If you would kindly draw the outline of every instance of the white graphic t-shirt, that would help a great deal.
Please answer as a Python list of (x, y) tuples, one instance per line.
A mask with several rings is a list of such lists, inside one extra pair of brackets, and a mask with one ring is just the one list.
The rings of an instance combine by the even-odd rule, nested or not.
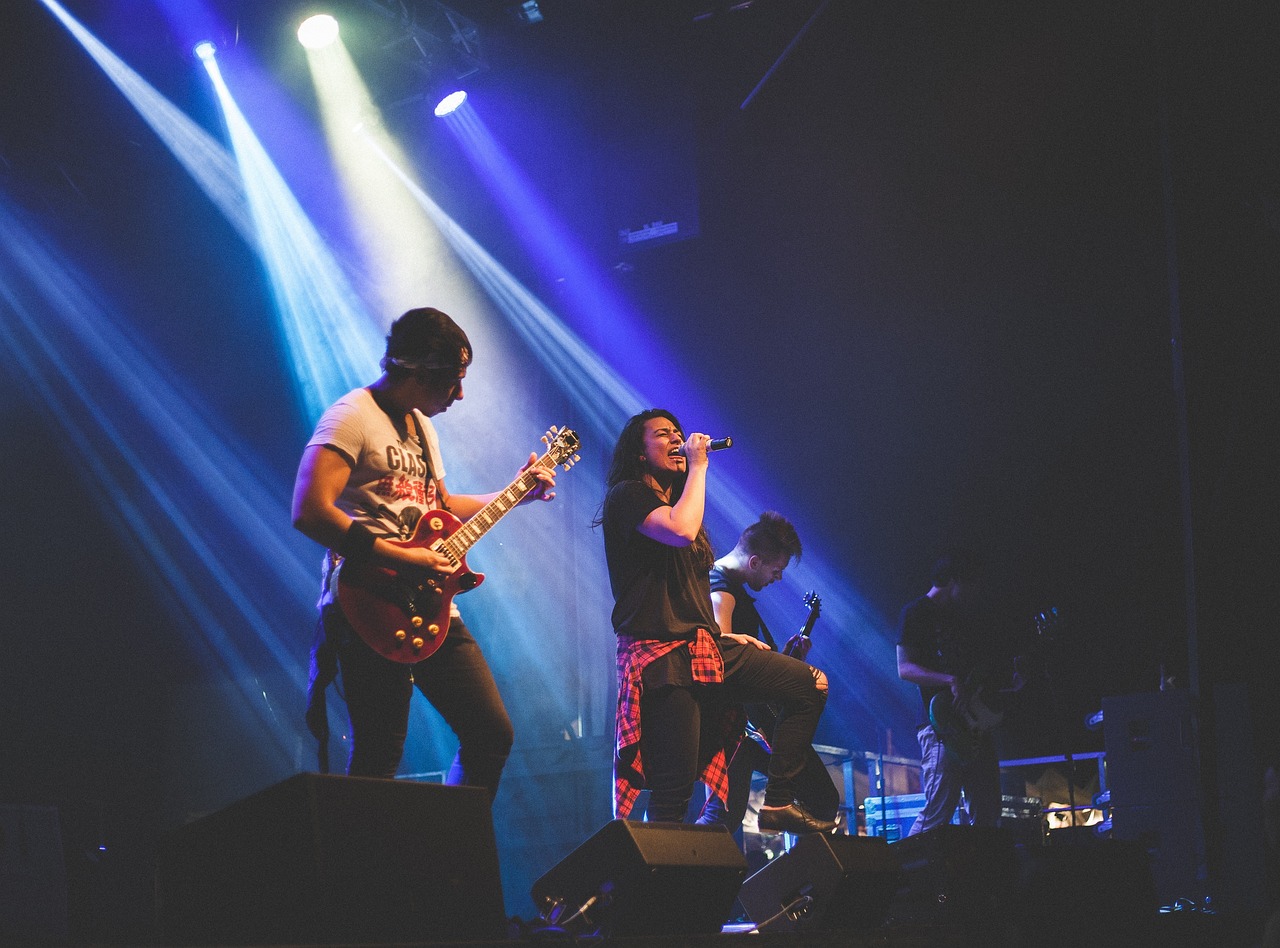
[[(424, 512), (440, 508), (435, 481), (445, 477), (437, 434), (429, 418), (414, 410), (427, 443), (425, 454), (432, 471), (427, 470), (416, 426), (410, 424), (403, 439), (386, 413), (380, 408), (367, 388), (359, 388), (343, 396), (323, 413), (307, 446), (321, 445), (336, 450), (354, 466), (347, 484), (336, 503), (339, 508), (380, 536), (393, 539), (408, 539)], [(331, 600), (329, 577), (333, 558), (326, 555), (322, 605)]]

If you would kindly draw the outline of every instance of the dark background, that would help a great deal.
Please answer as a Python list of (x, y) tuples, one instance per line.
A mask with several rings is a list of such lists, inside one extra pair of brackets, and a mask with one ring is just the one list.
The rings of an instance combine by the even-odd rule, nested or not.
[[(892, 624), (902, 603), (926, 591), (933, 556), (957, 543), (983, 552), (993, 607), (1011, 632), (1051, 604), (1065, 617), (1052, 646), (1051, 679), (1005, 733), (1010, 755), (1098, 746), (1078, 722), (1106, 696), (1156, 688), (1162, 672), (1180, 686), (1246, 683), (1258, 758), (1228, 763), (1235, 782), (1256, 787), (1259, 765), (1275, 758), (1276, 364), (1278, 316), (1280, 17), (1273, 4), (1081, 3), (966, 5), (759, 0), (742, 8), (668, 1), (608, 4), (546, 0), (542, 24), (522, 25), (499, 3), (458, 3), (484, 36), (488, 69), (472, 81), (501, 107), (486, 120), (609, 280), (675, 356), (672, 366), (613, 366), (661, 398), (663, 373), (678, 372), (703, 391), (743, 450), (721, 463), (798, 522), (807, 548), (840, 572), (876, 614), (886, 656), (877, 668), (842, 670), (851, 688), (891, 667)], [(136, 869), (162, 825), (168, 762), (158, 753), (161, 706), (208, 674), (166, 629), (173, 605), (154, 596), (82, 477), (83, 470), (18, 374), (0, 371), (7, 457), (0, 469), (4, 653), (0, 663), (0, 800), (59, 804), (69, 838), (86, 851), (109, 835)], [(310, 422), (291, 403), (260, 267), (140, 119), (39, 2), (12, 0), (0, 44), (0, 190), (34, 217), (131, 313), (140, 332), (287, 485)], [(528, 261), (498, 211), (412, 99), (436, 78), (386, 55), (370, 80), (438, 201), (555, 310), (560, 276)], [(189, 114), (221, 136), (217, 109), (182, 31), (142, 0), (67, 4), (100, 39)], [(218, 0), (219, 44), (250, 50), (308, 108), (291, 3)], [(137, 931), (146, 921), (108, 896), (112, 867), (86, 864), (99, 931)], [(666, 214), (697, 224), (692, 238), (624, 251), (615, 231)], [(819, 735), (835, 744), (858, 727), (835, 702)], [(96, 633), (67, 654), (56, 646), (62, 630), (90, 626)], [(746, 101), (812, 15), (799, 43)], [(907, 727), (898, 726), (899, 750), (913, 752)]]

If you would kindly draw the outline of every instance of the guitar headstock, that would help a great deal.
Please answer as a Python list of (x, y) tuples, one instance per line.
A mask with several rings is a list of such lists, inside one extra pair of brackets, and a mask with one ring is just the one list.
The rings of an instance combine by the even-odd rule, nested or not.
[(1055, 606), (1050, 606), (1036, 615), (1034, 621), (1037, 636), (1041, 639), (1047, 641), (1051, 641), (1059, 629), (1062, 619), (1059, 609)]
[(580, 445), (579, 438), (572, 429), (551, 426), (541, 440), (549, 446), (540, 463), (553, 467), (560, 464), (566, 472), (581, 458), (576, 453)]
[(809, 611), (803, 626), (799, 634), (802, 637), (807, 638), (810, 634), (816, 621), (820, 614), (821, 608), (821, 600), (818, 594), (813, 591), (808, 591), (804, 597), (804, 604), (808, 607)]

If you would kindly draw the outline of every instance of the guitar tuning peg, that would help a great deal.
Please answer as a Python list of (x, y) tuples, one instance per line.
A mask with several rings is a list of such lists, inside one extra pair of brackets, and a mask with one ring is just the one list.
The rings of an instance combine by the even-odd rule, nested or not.
[(574, 463), (580, 461), (580, 456), (576, 454), (575, 454), (572, 459)]
[(566, 463), (562, 465), (562, 467), (565, 472), (568, 472), (572, 466), (571, 463)]
[(547, 444), (549, 444), (549, 439), (547, 435), (545, 435), (541, 437), (541, 439), (542, 443)]

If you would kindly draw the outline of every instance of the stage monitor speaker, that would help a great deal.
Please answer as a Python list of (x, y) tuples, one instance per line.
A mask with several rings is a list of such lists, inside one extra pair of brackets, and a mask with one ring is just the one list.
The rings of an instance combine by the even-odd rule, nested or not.
[(504, 937), (506, 928), (489, 796), (485, 789), (366, 778), (300, 774), (174, 831), (161, 842), (156, 879), (160, 936), (170, 944), (313, 944), (484, 940)]
[(897, 888), (900, 869), (884, 838), (811, 834), (799, 837), (794, 846), (745, 881), (738, 899), (755, 925), (767, 925), (767, 931), (837, 931), (875, 928), (884, 922), (889, 903)]
[(900, 869), (899, 886), (890, 902), (888, 917), (890, 924), (932, 925), (962, 929), (977, 937), (1003, 924), (1013, 899), (1018, 878), (1018, 858), (1012, 835), (1006, 830), (982, 827), (945, 825), (898, 841), (889, 847)]
[(56, 807), (2, 804), (0, 808), (0, 944), (64, 944), (69, 937), (68, 887), (59, 813)]
[(728, 919), (747, 871), (745, 858), (726, 827), (614, 820), (608, 823), (533, 884), (531, 897), (545, 920), (567, 926), (569, 918), (606, 936), (717, 934)]
[(1050, 845), (1027, 849), (1015, 909), (1023, 934), (1022, 944), (1052, 948), (1113, 945), (1119, 946), (1159, 944), (1155, 928), (1158, 912), (1149, 854), (1137, 843), (1113, 840), (1098, 840), (1088, 845)]

